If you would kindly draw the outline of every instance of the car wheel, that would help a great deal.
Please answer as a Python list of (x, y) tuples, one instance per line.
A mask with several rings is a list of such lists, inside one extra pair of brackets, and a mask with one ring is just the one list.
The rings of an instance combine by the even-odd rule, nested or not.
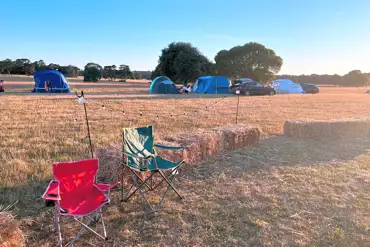
[(276, 94), (276, 92), (274, 91), (270, 91), (269, 95), (272, 96)]
[(249, 96), (251, 95), (251, 92), (248, 90), (247, 89), (244, 93), (244, 95)]

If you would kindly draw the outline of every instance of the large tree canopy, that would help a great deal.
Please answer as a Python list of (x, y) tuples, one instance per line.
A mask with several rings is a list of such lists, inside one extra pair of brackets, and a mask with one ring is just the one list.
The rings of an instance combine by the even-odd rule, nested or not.
[(84, 68), (84, 81), (87, 82), (97, 82), (101, 78), (102, 68), (99, 64), (93, 63), (88, 63)]
[(168, 47), (164, 48), (160, 57), (156, 68), (151, 77), (155, 77), (163, 75), (168, 77), (172, 80), (177, 83), (186, 83), (190, 81), (194, 81), (200, 76), (205, 75), (210, 72), (210, 61), (203, 55), (200, 52), (196, 47), (193, 47), (190, 43), (178, 42), (169, 44)]
[(216, 72), (221, 75), (225, 75), (233, 78), (244, 77), (263, 82), (268, 82), (280, 71), (283, 61), (281, 57), (277, 56), (273, 50), (267, 48), (261, 44), (253, 42), (240, 46), (236, 46), (229, 50), (222, 50), (215, 56), (216, 68)]

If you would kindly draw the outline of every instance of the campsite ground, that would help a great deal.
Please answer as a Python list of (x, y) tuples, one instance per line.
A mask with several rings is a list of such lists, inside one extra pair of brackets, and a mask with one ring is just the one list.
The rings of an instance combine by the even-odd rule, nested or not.
[[(318, 95), (283, 95), (260, 97), (241, 97), (238, 122), (259, 125), (267, 135), (257, 147), (238, 150), (195, 166), (183, 167), (179, 187), (186, 199), (180, 203), (172, 193), (166, 201), (163, 211), (152, 216), (144, 216), (139, 197), (128, 203), (119, 203), (119, 192), (113, 192), (112, 202), (107, 211), (107, 225), (111, 239), (106, 244), (87, 233), (77, 246), (287, 246), (366, 246), (365, 241), (370, 242), (370, 193), (368, 189), (370, 185), (370, 139), (365, 136), (361, 138), (333, 140), (328, 139), (312, 140), (295, 140), (281, 136), (283, 123), (288, 119), (333, 119), (370, 116), (370, 100), (364, 88), (349, 88), (323, 87)], [(85, 158), (89, 156), (84, 121), (83, 108), (75, 102), (73, 94), (67, 95), (30, 94), (33, 84), (19, 78), (5, 84), (6, 93), (0, 96), (1, 125), (0, 140), (0, 205), (7, 205), (18, 201), (14, 210), (27, 237), (27, 246), (55, 246), (57, 240), (52, 231), (52, 214), (50, 209), (46, 209), (40, 197), (51, 175), (50, 163), (60, 161)], [(94, 147), (103, 147), (110, 143), (120, 143), (120, 129), (124, 127), (153, 124), (157, 138), (235, 123), (236, 96), (227, 97), (180, 95), (175, 97), (167, 96), (152, 96), (147, 94), (149, 83), (144, 81), (132, 81), (125, 83), (101, 83), (85, 84), (77, 81), (71, 83), (72, 90), (84, 90), (86, 97)], [(63, 230), (68, 240), (76, 226), (70, 222)]]

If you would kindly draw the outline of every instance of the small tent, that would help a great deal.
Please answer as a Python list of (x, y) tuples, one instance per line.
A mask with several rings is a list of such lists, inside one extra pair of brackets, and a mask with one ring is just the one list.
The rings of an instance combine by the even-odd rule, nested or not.
[(231, 84), (229, 79), (227, 77), (223, 76), (203, 76), (198, 78), (193, 87), (193, 92), (198, 93), (219, 94), (223, 94), (230, 93), (230, 88)]
[(276, 80), (271, 83), (273, 88), (275, 89), (276, 93), (281, 94), (300, 94), (304, 93), (304, 91), (300, 84), (299, 84), (287, 79), (279, 79), (277, 80)]
[(66, 79), (63, 74), (56, 70), (45, 70), (41, 72), (35, 72), (34, 75), (35, 86), (32, 92), (37, 92), (37, 93), (41, 92), (62, 93), (68, 93), (70, 92), (70, 88)]
[(180, 94), (179, 90), (177, 90), (175, 83), (171, 81), (168, 77), (162, 76), (155, 78), (151, 83), (150, 87), (149, 92), (153, 94)]

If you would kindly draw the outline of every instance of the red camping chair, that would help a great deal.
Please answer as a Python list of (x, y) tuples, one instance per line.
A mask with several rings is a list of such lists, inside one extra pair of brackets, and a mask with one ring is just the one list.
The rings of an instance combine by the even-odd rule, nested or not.
[[(119, 184), (119, 182), (113, 185), (103, 184), (95, 184), (95, 178), (99, 165), (97, 159), (92, 159), (73, 162), (57, 163), (53, 164), (53, 172), (54, 180), (50, 182), (45, 192), (42, 197), (43, 199), (53, 201), (55, 205), (55, 226), (58, 233), (59, 241), (59, 245), (62, 247), (63, 243), (60, 224), (60, 216), (72, 216), (76, 221), (82, 225), (80, 230), (75, 237), (67, 246), (73, 245), (79, 238), (85, 229), (87, 229), (101, 238), (107, 240), (107, 235), (103, 218), (102, 207), (110, 202), (110, 190)], [(100, 218), (103, 229), (103, 236), (88, 226), (93, 221), (97, 222)], [(87, 223), (82, 222), (85, 216), (87, 219)]]

